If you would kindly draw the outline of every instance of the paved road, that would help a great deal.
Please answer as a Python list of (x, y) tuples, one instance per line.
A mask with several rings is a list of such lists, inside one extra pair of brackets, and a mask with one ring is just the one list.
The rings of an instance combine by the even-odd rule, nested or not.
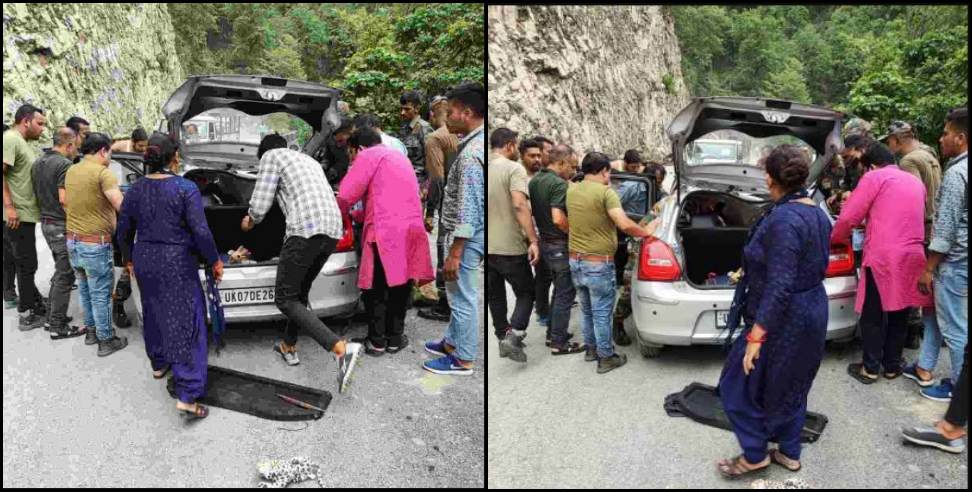
[[(740, 453), (735, 437), (728, 431), (707, 427), (685, 418), (668, 417), (663, 408), (664, 397), (695, 381), (716, 385), (725, 356), (718, 347), (668, 348), (659, 359), (642, 359), (634, 345), (618, 349), (629, 357), (627, 365), (604, 375), (596, 375), (594, 362), (584, 362), (582, 354), (553, 357), (544, 345), (544, 329), (533, 321), (528, 329), (526, 366), (499, 357), (495, 337), (488, 341), (488, 400), (488, 483), (490, 488), (534, 487), (661, 488), (717, 488), (748, 487), (752, 479), (729, 483), (719, 476), (714, 462)], [(846, 364), (860, 360), (859, 347), (840, 350), (829, 348), (809, 398), (809, 409), (829, 416), (829, 424), (818, 442), (803, 445), (803, 471), (794, 474), (776, 466), (763, 478), (779, 480), (797, 476), (816, 488), (968, 488), (967, 451), (958, 455), (900, 444), (899, 427), (922, 423), (932, 423), (943, 415), (947, 405), (919, 397), (916, 384), (904, 378), (864, 386), (846, 375)], [(578, 308), (574, 307), (570, 330), (580, 336)], [(906, 350), (906, 357), (911, 361), (916, 351)], [(946, 355), (940, 365), (948, 368)], [(514, 298), (508, 289), (510, 307)], [(486, 322), (492, 338), (492, 325)]]
[[(335, 398), (323, 419), (306, 424), (274, 422), (214, 407), (208, 419), (186, 426), (178, 416), (163, 383), (152, 378), (139, 326), (117, 331), (131, 342), (125, 350), (105, 358), (96, 358), (96, 347), (83, 345), (83, 337), (52, 342), (41, 328), (24, 334), (17, 330), (16, 310), (3, 311), (3, 487), (215, 487), (253, 487), (260, 481), (255, 466), (261, 459), (306, 456), (323, 466), (325, 486), (484, 487), (484, 384), (482, 355), (473, 376), (456, 378), (429, 374), (418, 366), (427, 358), (421, 341), (440, 336), (446, 324), (420, 319), (410, 310), (405, 329), (413, 344), (398, 356), (366, 357), (355, 375), (349, 396), (336, 393), (335, 361), (308, 337), (300, 337), (301, 365), (291, 368), (269, 349), (282, 332), (282, 326), (230, 325), (226, 348), (218, 359), (211, 351), (211, 364), (331, 391)], [(44, 289), (53, 270), (46, 244), (40, 238), (38, 248), (41, 264), (36, 284)], [(69, 313), (80, 320), (76, 290)], [(349, 335), (364, 335), (365, 327), (358, 324)]]

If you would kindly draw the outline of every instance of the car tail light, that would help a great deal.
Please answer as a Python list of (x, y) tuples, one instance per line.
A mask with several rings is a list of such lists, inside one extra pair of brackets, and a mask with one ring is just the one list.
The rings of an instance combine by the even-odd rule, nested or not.
[(354, 251), (354, 234), (349, 214), (343, 214), (343, 226), (345, 231), (344, 235), (337, 244), (336, 248), (336, 252), (347, 252)]
[(832, 244), (830, 250), (828, 267), (826, 271), (826, 277), (849, 276), (854, 274), (855, 268), (855, 262), (854, 253), (850, 246), (846, 244)]
[(681, 270), (676, 258), (671, 248), (663, 241), (654, 237), (648, 237), (643, 240), (641, 247), (638, 276), (638, 280), (655, 281), (677, 281), (681, 276)]

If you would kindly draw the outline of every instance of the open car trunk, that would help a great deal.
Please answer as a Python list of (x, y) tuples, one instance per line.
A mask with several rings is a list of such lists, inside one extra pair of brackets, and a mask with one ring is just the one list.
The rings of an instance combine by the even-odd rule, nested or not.
[(276, 201), (265, 219), (252, 230), (244, 233), (240, 226), (249, 209), (249, 201), (255, 185), (255, 178), (240, 175), (220, 170), (202, 169), (196, 169), (186, 172), (184, 177), (196, 184), (201, 193), (208, 224), (220, 253), (225, 253), (243, 246), (252, 252), (251, 260), (261, 263), (274, 263), (279, 255), (284, 241), (286, 226), (285, 217)]
[(689, 194), (683, 202), (679, 216), (678, 229), (684, 253), (684, 274), (686, 280), (696, 287), (733, 289), (726, 276), (730, 272), (738, 270), (741, 266), (743, 250), (750, 229), (770, 204), (764, 201), (756, 202), (748, 201), (727, 193), (700, 191)]

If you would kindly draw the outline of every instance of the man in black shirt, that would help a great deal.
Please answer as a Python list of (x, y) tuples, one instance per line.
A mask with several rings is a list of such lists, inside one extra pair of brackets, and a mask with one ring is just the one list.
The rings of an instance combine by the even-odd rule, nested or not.
[(577, 156), (568, 145), (559, 144), (554, 146), (550, 153), (550, 162), (547, 168), (541, 168), (529, 184), (529, 192), (534, 219), (540, 234), (540, 244), (541, 254), (551, 273), (554, 287), (553, 300), (547, 337), (547, 343), (552, 349), (554, 355), (584, 352), (586, 348), (567, 341), (573, 335), (566, 332), (569, 323), (570, 311), (575, 295), (575, 289), (571, 277), (568, 252), (568, 229), (566, 211), (567, 180), (574, 174), (577, 164)]
[(63, 207), (65, 195), (65, 176), (78, 152), (78, 136), (72, 128), (62, 127), (55, 132), (53, 146), (35, 161), (32, 171), (33, 186), (39, 207), (43, 234), (52, 253), (55, 264), (55, 271), (49, 292), (50, 306), (48, 313), (47, 325), (53, 339), (69, 338), (85, 334), (75, 326), (68, 326), (67, 312), (75, 277), (74, 271), (71, 266), (66, 243), (66, 215)]

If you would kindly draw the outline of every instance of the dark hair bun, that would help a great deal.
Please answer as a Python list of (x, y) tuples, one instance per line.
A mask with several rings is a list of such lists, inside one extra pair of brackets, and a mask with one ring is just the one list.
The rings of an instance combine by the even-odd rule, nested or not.
[(773, 149), (766, 159), (765, 164), (767, 173), (783, 188), (789, 193), (803, 187), (809, 175), (809, 158), (802, 148), (795, 145), (785, 144)]
[(147, 148), (142, 161), (150, 173), (157, 173), (168, 167), (178, 150), (178, 143), (168, 135), (160, 132), (155, 132), (149, 139)]

